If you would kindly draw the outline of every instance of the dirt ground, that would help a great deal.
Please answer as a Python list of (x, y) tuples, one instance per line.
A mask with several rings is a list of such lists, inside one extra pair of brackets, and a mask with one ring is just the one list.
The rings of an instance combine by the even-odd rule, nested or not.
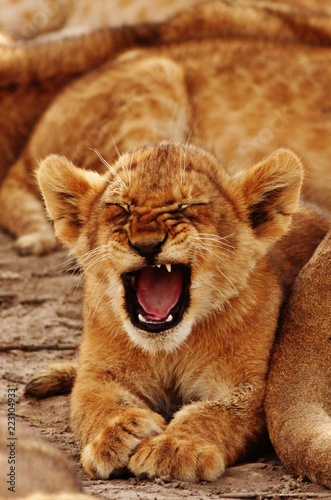
[(39, 401), (26, 399), (23, 395), (24, 385), (32, 374), (42, 366), (54, 360), (70, 359), (75, 356), (80, 340), (82, 324), (81, 314), (82, 276), (72, 273), (66, 252), (60, 251), (46, 257), (18, 257), (13, 249), (13, 241), (7, 235), (0, 233), (0, 367), (1, 389), (0, 409), (2, 413), (6, 411), (7, 389), (17, 387), (16, 415), (18, 421), (23, 420), (59, 447), (78, 464), (79, 473), (87, 493), (99, 498), (110, 499), (127, 499), (154, 500), (188, 498), (194, 500), (224, 498), (248, 499), (309, 498), (331, 498), (330, 491), (302, 479), (289, 476), (274, 455), (270, 454), (255, 461), (230, 468), (222, 478), (213, 483), (192, 484), (176, 481), (170, 482), (165, 478), (148, 481), (141, 481), (134, 478), (104, 481), (89, 479), (79, 466), (79, 448), (70, 429), (69, 416), (69, 396), (54, 397)]

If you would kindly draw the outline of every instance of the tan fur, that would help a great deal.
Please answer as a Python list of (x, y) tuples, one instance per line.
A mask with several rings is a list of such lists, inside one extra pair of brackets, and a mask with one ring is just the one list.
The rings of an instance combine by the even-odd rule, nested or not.
[[(97, 156), (90, 150), (95, 148), (111, 162), (116, 156), (116, 147), (122, 152), (161, 139), (190, 141), (212, 150), (231, 172), (260, 160), (278, 146), (289, 146), (302, 155), (307, 169), (304, 193), (308, 197), (330, 208), (329, 121), (327, 117), (329, 105), (329, 48), (296, 44), (291, 50), (283, 43), (252, 40), (235, 38), (180, 42), (172, 45), (163, 45), (164, 40), (178, 40), (184, 32), (189, 40), (203, 18), (201, 34), (217, 32), (222, 25), (223, 32), (235, 34), (243, 27), (247, 36), (258, 37), (258, 28), (262, 25), (262, 36), (286, 38), (319, 39), (326, 43), (331, 24), (329, 17), (305, 17), (280, 4), (272, 10), (264, 1), (257, 9), (249, 2), (241, 1), (237, 10), (221, 2), (209, 2), (199, 9), (184, 13), (167, 24), (115, 33), (129, 44), (136, 40), (151, 40), (152, 33), (163, 42), (157, 48), (125, 54), (113, 64), (109, 64), (79, 79), (62, 92), (42, 117), (26, 150), (13, 166), (2, 187), (0, 194), (2, 210), (0, 216), (0, 224), (18, 237), (17, 246), (20, 252), (40, 254), (51, 250), (56, 245), (53, 233), (46, 220), (32, 180), (31, 172), (37, 160), (50, 153), (64, 153), (73, 161), (89, 168), (99, 168)], [(34, 91), (34, 99), (40, 100), (36, 110), (46, 106), (52, 94)], [(29, 119), (30, 126), (36, 118), (31, 101), (25, 112), (34, 114)], [(31, 58), (31, 68), (42, 67), (42, 56), (37, 64)], [(102, 44), (103, 34), (94, 34), (105, 50), (107, 46)], [(251, 23), (242, 22), (244, 13), (250, 16)], [(114, 45), (113, 33), (108, 33), (108, 43)], [(43, 46), (39, 56), (47, 54), (47, 48)], [(81, 104), (72, 107), (73, 100)], [(294, 49), (297, 57), (291, 56)]]
[(331, 301), (331, 280), (330, 276), (331, 260), (331, 233), (329, 233), (299, 275), (294, 285), (292, 295), (285, 309), (279, 335), (272, 358), (266, 401), (266, 411), (270, 436), (281, 460), (290, 471), (307, 477), (311, 480), (331, 487), (331, 447), (330, 443), (331, 423), (330, 364), (331, 348), (330, 343), (331, 325), (330, 321)]
[(59, 38), (69, 34), (75, 34), (90, 30), (108, 26), (116, 27), (125, 24), (133, 24), (150, 21), (154, 22), (163, 20), (181, 10), (203, 1), (201, 0), (154, 0), (151, 8), (150, 0), (114, 0), (108, 1), (100, 0), (52, 0), (2, 0), (0, 7), (0, 29), (7, 33), (14, 39), (30, 39), (37, 36), (44, 35), (43, 39), (50, 33)]
[[(303, 170), (297, 157), (288, 151), (280, 151), (232, 179), (211, 154), (192, 146), (164, 143), (158, 146), (148, 146), (121, 157), (103, 174), (79, 169), (63, 157), (51, 156), (41, 163), (38, 177), (49, 215), (54, 222), (56, 234), (77, 258), (85, 274), (84, 313), (84, 330), (76, 382), (73, 389), (71, 407), (72, 425), (83, 446), (82, 462), (88, 473), (95, 477), (106, 478), (128, 468), (138, 476), (152, 477), (165, 475), (184, 480), (213, 480), (220, 476), (226, 467), (244, 457), (261, 436), (264, 428), (263, 401), (265, 379), (283, 292), (277, 277), (277, 263), (271, 264), (270, 253), (274, 245), (289, 229), (298, 203)], [(130, 277), (124, 273), (136, 272), (134, 284), (140, 307), (161, 307), (164, 299), (160, 297), (156, 306), (150, 303), (154, 294), (175, 295), (176, 278), (162, 278), (169, 263), (172, 267), (170, 276), (181, 274), (181, 301), (189, 292), (189, 298), (182, 314), (162, 318), (149, 309), (141, 309), (143, 320), (138, 315), (132, 293), (124, 284)], [(143, 285), (144, 273), (153, 273), (153, 278)], [(302, 261), (307, 260), (309, 250), (305, 247)], [(190, 269), (190, 280), (186, 282), (185, 273)], [(306, 232), (304, 220), (298, 230)], [(147, 321), (154, 321), (151, 327), (145, 327)], [(140, 298), (145, 293), (150, 299)]]
[[(21, 151), (37, 120), (58, 92), (74, 78), (99, 66), (107, 60), (111, 60), (115, 55), (132, 46), (158, 45), (197, 38), (222, 37), (258, 38), (288, 41), (300, 40), (309, 43), (326, 44), (330, 42), (330, 27), (329, 18), (316, 13), (296, 10), (281, 2), (246, 0), (238, 0), (233, 6), (224, 0), (217, 0), (203, 3), (180, 13), (165, 23), (127, 27), (118, 30), (106, 29), (95, 31), (79, 37), (66, 37), (56, 42), (32, 42), (18, 45), (5, 42), (0, 48), (0, 102), (1, 106), (0, 123), (0, 182), (6, 174), (9, 168)], [(28, 179), (23, 178), (23, 186), (29, 183)]]
[[(36, 493), (20, 499), (17, 500), (87, 500), (92, 497), (90, 497), (90, 496), (78, 493), (58, 493), (54, 494), (40, 493)], [(5, 500), (10, 500), (11, 497), (9, 497)]]
[[(0, 472), (1, 476), (0, 487), (0, 500), (16, 499), (35, 500), (85, 500), (90, 497), (83, 494), (83, 489), (78, 479), (76, 470), (73, 465), (62, 452), (43, 439), (21, 422), (16, 421), (15, 432), (15, 440), (11, 441), (8, 429), (8, 419), (1, 415), (0, 420)], [(12, 484), (6, 482), (11, 480), (7, 475), (10, 471), (11, 466), (15, 472)], [(9, 443), (14, 443), (13, 455), (10, 455)], [(12, 425), (9, 430), (13, 432)], [(15, 456), (14, 466), (12, 461)], [(11, 487), (14, 491), (7, 489)], [(9, 464), (9, 455), (11, 460)]]
[[(289, 152), (272, 157), (263, 164), (268, 177), (260, 176), (260, 166), (233, 180), (218, 166), (221, 159), (232, 173), (249, 167), (278, 146), (289, 145), (302, 155), (307, 169), (304, 191), (307, 196), (330, 208), (329, 86), (330, 38), (330, 17), (294, 10), (282, 3), (240, 1), (231, 6), (226, 2), (211, 2), (164, 24), (119, 32), (122, 43), (114, 50), (114, 32), (102, 32), (80, 39), (83, 57), (76, 62), (80, 72), (94, 64), (89, 49), (96, 48), (97, 65), (107, 59), (107, 50), (112, 47), (110, 56), (128, 46), (154, 43), (154, 49), (129, 53), (77, 81), (60, 94), (42, 118), (30, 142), (6, 180), (1, 195), (3, 224), (20, 238), (17, 244), (20, 252), (44, 253), (56, 245), (31, 182), (35, 161), (50, 153), (64, 153), (77, 165), (101, 171), (105, 168), (94, 148), (114, 166), (118, 147), (121, 153), (162, 139), (192, 142), (214, 151), (217, 161), (201, 150), (172, 144), (134, 152), (115, 163), (122, 176), (107, 189), (107, 178), (92, 172), (79, 172), (70, 162), (52, 157), (43, 165), (45, 197), (59, 237), (77, 254), (87, 275), (85, 299), (85, 330), (72, 409), (73, 424), (84, 446), (83, 464), (91, 474), (102, 478), (128, 467), (137, 475), (153, 476), (166, 474), (189, 480), (218, 478), (226, 466), (240, 459), (261, 434), (264, 424), (262, 405), (266, 370), (283, 289), (290, 289), (295, 276), (330, 226), (321, 216), (303, 208), (294, 217), (292, 230), (281, 240), (293, 212), (297, 193), (291, 170), (297, 171), (298, 162)], [(193, 171), (192, 163), (198, 166), (191, 183), (207, 196), (215, 189), (221, 193), (211, 202), (240, 237), (234, 249), (213, 244), (217, 235), (233, 246), (232, 232), (219, 234), (214, 218), (189, 208), (210, 233), (196, 248), (190, 238), (196, 227), (192, 224), (183, 246), (175, 230), (170, 235), (178, 243), (158, 258), (164, 263), (173, 263), (197, 255), (194, 268), (201, 281), (198, 288), (191, 287), (192, 302), (182, 321), (166, 334), (148, 335), (130, 324), (123, 303), (123, 288), (118, 275), (142, 262), (121, 232), (110, 238), (112, 252), (105, 248), (89, 253), (108, 240), (111, 217), (124, 217), (128, 200), (117, 199), (132, 176), (139, 176), (142, 160), (150, 175), (140, 173), (140, 181), (130, 185), (140, 203), (130, 228), (133, 247), (149, 247), (163, 232), (148, 219), (162, 205), (161, 215), (168, 212), (171, 200), (184, 195), (178, 188)], [(63, 45), (75, 46), (77, 39), (31, 49), (31, 59), (24, 59), (22, 50), (15, 48), (6, 70), (9, 82), (21, 83), (21, 73), (29, 84), (35, 79), (42, 82), (60, 67), (68, 80), (74, 76)], [(115, 207), (108, 206), (110, 221), (100, 205), (102, 185), (106, 193), (113, 188)], [(218, 172), (215, 185), (205, 181), (205, 169)], [(156, 178), (151, 166), (158, 166), (166, 176)], [(47, 55), (65, 63), (43, 64)], [(104, 45), (88, 45), (96, 38), (107, 41)], [(50, 101), (57, 91), (39, 94)], [(281, 172), (282, 182), (275, 179), (274, 172)], [(42, 111), (37, 107), (33, 124)], [(39, 61), (33, 54), (46, 54)], [(132, 365), (138, 377), (132, 380)], [(266, 195), (267, 184), (274, 195)]]
[[(65, 394), (70, 393), (71, 390), (76, 377), (76, 367), (74, 363), (62, 361), (63, 362), (53, 363), (51, 365), (51, 372), (48, 365), (40, 370), (36, 376), (32, 377), (28, 384), (26, 384), (25, 391), (26, 395), (38, 397), (46, 396), (49, 397), (53, 395)], [(46, 386), (47, 388), (47, 393), (44, 393)]]
[[(166, 18), (188, 7), (202, 3), (202, 0), (154, 0), (152, 9), (148, 0), (112, 0), (108, 3), (103, 0), (96, 0), (92, 3), (88, 0), (2, 0), (0, 7), (0, 29), (14, 39), (30, 39), (37, 36), (44, 35), (42, 40), (60, 38), (85, 31), (108, 26), (120, 26), (124, 24), (135, 24), (148, 21), (162, 21)], [(286, 4), (297, 8), (301, 7), (326, 13), (331, 14), (331, 8), (328, 0), (287, 0)], [(277, 0), (267, 2), (263, 0), (254, 0), (253, 4), (257, 4), (257, 8), (268, 3), (270, 8), (274, 8), (274, 4), (282, 3)], [(233, 5), (247, 4), (251, 2), (237, 0)]]

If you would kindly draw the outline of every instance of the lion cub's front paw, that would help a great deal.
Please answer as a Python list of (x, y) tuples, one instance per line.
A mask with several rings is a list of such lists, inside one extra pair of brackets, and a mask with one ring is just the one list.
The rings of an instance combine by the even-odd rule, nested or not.
[(166, 426), (164, 419), (159, 415), (149, 410), (136, 408), (132, 409), (124, 410), (121, 414), (110, 419), (107, 424), (90, 444), (86, 445), (83, 451), (81, 459), (82, 464), (86, 470), (92, 477), (105, 479), (117, 472), (122, 470), (127, 467), (130, 457), (138, 445), (145, 439), (151, 436), (155, 436), (164, 430)]
[(144, 477), (153, 478), (157, 476), (169, 476), (174, 479), (189, 481), (193, 481), (206, 480), (211, 481), (216, 479), (224, 473), (225, 465), (222, 454), (216, 445), (195, 437), (188, 438), (182, 435), (178, 436), (165, 433), (148, 439), (141, 443), (134, 454), (131, 458), (129, 464), (129, 468), (137, 477)]

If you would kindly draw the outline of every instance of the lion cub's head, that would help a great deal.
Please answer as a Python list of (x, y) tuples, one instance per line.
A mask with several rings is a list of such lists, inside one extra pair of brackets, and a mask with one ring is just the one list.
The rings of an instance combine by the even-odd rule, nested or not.
[(149, 146), (124, 155), (113, 165), (108, 165), (103, 175), (77, 168), (63, 157), (49, 156), (41, 164), (38, 177), (49, 214), (54, 223), (57, 236), (75, 254), (90, 280), (96, 311), (100, 306), (100, 316), (111, 324), (116, 317), (133, 342), (150, 351), (171, 350), (181, 344), (187, 337), (196, 323), (221, 314), (226, 303), (241, 292), (258, 262), (278, 238), (286, 232), (299, 199), (302, 174), (300, 162), (294, 154), (285, 150), (279, 151), (235, 178), (230, 178), (213, 156), (196, 147), (163, 143), (156, 146)]

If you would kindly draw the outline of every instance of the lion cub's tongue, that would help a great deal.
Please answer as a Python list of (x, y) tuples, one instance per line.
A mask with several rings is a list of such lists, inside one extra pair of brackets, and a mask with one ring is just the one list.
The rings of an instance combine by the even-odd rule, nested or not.
[(154, 267), (148, 267), (140, 271), (137, 283), (137, 298), (139, 303), (147, 314), (149, 319), (156, 320), (163, 320), (167, 318), (171, 309), (176, 305), (180, 297), (183, 287), (183, 275), (179, 267), (173, 265), (170, 273), (164, 265), (160, 268)]

